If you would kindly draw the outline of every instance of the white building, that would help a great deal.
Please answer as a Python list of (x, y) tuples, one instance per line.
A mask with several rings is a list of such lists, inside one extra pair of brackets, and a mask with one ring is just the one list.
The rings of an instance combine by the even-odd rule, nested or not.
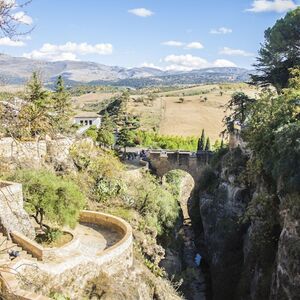
[(89, 112), (86, 112), (79, 114), (74, 117), (74, 124), (78, 124), (78, 125), (86, 127), (95, 126), (98, 128), (100, 128), (101, 124), (101, 116), (96, 113)]

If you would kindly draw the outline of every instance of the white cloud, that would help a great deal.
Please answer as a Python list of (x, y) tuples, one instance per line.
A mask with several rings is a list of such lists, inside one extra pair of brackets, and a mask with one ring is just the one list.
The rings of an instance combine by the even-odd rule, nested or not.
[(43, 52), (36, 50), (33, 51), (29, 53), (24, 53), (23, 56), (24, 57), (32, 59), (42, 60), (53, 61), (62, 61), (67, 60), (74, 61), (78, 60), (77, 55), (73, 53), (67, 52), (51, 52), (53, 53), (47, 52)]
[(191, 49), (202, 49), (205, 47), (199, 42), (192, 42), (188, 44), (187, 44), (186, 48)]
[(200, 49), (204, 48), (202, 44), (200, 42), (196, 42), (186, 43), (178, 41), (172, 40), (164, 42), (161, 44), (164, 45), (174, 47), (181, 47), (185, 46), (186, 49)]
[(298, 6), (294, 1), (290, 0), (276, 0), (272, 1), (266, 0), (256, 0), (252, 3), (252, 7), (246, 10), (252, 12), (256, 13), (263, 12), (272, 12), (283, 13), (290, 10), (294, 9)]
[(213, 62), (213, 67), (236, 67), (236, 64), (228, 60), (224, 59), (218, 59)]
[(162, 70), (162, 68), (161, 67), (156, 65), (152, 63), (148, 63), (146, 62), (142, 64), (141, 67), (152, 68)]
[(184, 46), (184, 43), (179, 41), (170, 40), (170, 41), (163, 42), (162, 44), (168, 46), (176, 47), (180, 47)]
[(23, 24), (27, 25), (31, 25), (33, 22), (32, 18), (26, 14), (24, 13), (26, 12), (21, 11), (16, 13), (13, 16), (16, 21)]
[(179, 66), (189, 70), (196, 69), (204, 68), (209, 66), (209, 63), (204, 59), (200, 57), (194, 56), (190, 55), (192, 54), (189, 54), (185, 55), (170, 55), (165, 58), (164, 61), (172, 64), (172, 68), (174, 68), (174, 64), (175, 66)]
[(69, 60), (78, 60), (77, 55), (86, 55), (90, 54), (105, 55), (111, 54), (113, 51), (113, 46), (110, 44), (98, 44), (92, 45), (85, 43), (81, 43), (79, 44), (71, 42), (67, 42), (66, 44), (60, 45), (56, 45), (47, 43), (42, 46), (39, 50), (35, 50), (29, 53), (24, 53), (23, 56), (28, 58), (54, 61)]
[(0, 45), (2, 46), (19, 47), (25, 46), (25, 43), (23, 41), (19, 40), (13, 40), (7, 37), (2, 37), (4, 38), (0, 38)]
[(152, 11), (145, 8), (137, 8), (135, 9), (128, 10), (128, 12), (137, 16), (142, 17), (149, 17), (153, 15), (155, 13), (153, 12)]
[(170, 71), (191, 71), (191, 70), (207, 68), (212, 67), (236, 67), (236, 65), (232, 62), (228, 60), (222, 59), (218, 59), (211, 63), (207, 61), (207, 60), (200, 57), (191, 55), (192, 54), (189, 54), (185, 55), (170, 55), (166, 57), (165, 56), (164, 62), (169, 63), (171, 63), (165, 69), (165, 70)]
[(240, 49), (233, 49), (228, 47), (224, 47), (224, 48), (220, 50), (219, 54), (231, 56), (240, 56), (249, 57), (254, 56), (254, 54)]
[(221, 27), (217, 29), (211, 29), (210, 33), (213, 34), (229, 34), (233, 32), (233, 30), (229, 28), (223, 27)]

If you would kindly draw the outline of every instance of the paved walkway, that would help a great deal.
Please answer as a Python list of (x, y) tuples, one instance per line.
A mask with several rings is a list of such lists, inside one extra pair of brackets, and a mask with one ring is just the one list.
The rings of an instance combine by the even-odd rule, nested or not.
[(70, 243), (65, 245), (60, 248), (54, 249), (55, 253), (49, 255), (42, 263), (52, 264), (56, 264), (63, 263), (67, 258), (74, 257), (93, 257), (100, 253), (107, 248), (111, 247), (121, 239), (121, 235), (114, 229), (94, 224), (80, 222), (75, 229), (69, 231), (73, 234), (74, 238)]
[(115, 244), (121, 237), (119, 233), (113, 229), (98, 225), (85, 223), (79, 223), (76, 227), (73, 233), (79, 240), (79, 247), (75, 250), (78, 250), (83, 253), (81, 254), (93, 256), (111, 246)]

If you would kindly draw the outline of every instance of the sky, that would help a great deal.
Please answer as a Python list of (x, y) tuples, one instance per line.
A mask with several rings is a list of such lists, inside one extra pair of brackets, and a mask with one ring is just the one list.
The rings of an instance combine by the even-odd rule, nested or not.
[[(52, 61), (59, 60), (71, 60), (92, 61), (108, 65), (130, 67), (139, 67), (144, 66), (155, 67), (165, 70), (180, 70), (184, 71), (209, 67), (218, 67), (235, 66), (249, 68), (253, 65), (264, 36), (265, 29), (274, 25), (277, 19), (281, 18), (290, 10), (300, 5), (300, 0), (178, 0), (34, 0), (25, 8), (15, 8), (14, 13), (24, 29), (34, 27), (31, 33), (16, 40), (0, 37), (0, 52), (15, 56)], [(21, 0), (3, 0), (7, 1), (17, 1)]]

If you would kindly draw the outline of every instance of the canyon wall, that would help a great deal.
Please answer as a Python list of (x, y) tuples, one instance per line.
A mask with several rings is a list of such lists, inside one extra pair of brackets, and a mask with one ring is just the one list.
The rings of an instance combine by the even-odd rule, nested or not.
[(199, 206), (206, 248), (205, 259), (209, 262), (214, 300), (238, 299), (261, 300), (267, 299), (278, 300), (294, 300), (299, 299), (300, 291), (300, 232), (299, 228), (300, 212), (300, 200), (299, 195), (286, 195), (282, 197), (275, 191), (271, 189), (268, 183), (262, 178), (256, 178), (256, 184), (248, 185), (244, 177), (249, 161), (249, 155), (237, 147), (224, 155), (216, 166), (207, 168), (200, 183), (201, 189), (199, 200)]

